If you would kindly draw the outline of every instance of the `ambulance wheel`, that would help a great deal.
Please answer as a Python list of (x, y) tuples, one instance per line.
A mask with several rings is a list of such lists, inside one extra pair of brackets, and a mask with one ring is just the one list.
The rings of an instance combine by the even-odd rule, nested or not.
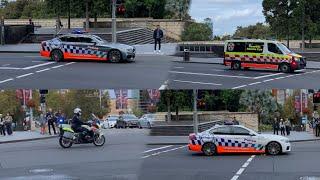
[(289, 64), (285, 63), (284, 63), (280, 65), (279, 70), (284, 73), (288, 73), (291, 72), (291, 69)]
[(241, 62), (237, 61), (235, 62), (233, 62), (231, 66), (233, 70), (241, 70)]
[(277, 155), (281, 153), (282, 152), (281, 145), (277, 142), (271, 142), (266, 146), (266, 150), (267, 154), (272, 155)]
[(63, 61), (63, 54), (61, 50), (57, 49), (56, 49), (52, 51), (50, 57), (52, 61), (60, 62)]
[(110, 62), (114, 63), (118, 63), (122, 60), (122, 56), (120, 51), (118, 50), (111, 50), (108, 54), (108, 58), (110, 61)]
[(216, 154), (217, 153), (216, 146), (214, 143), (205, 143), (202, 148), (202, 153), (203, 151), (204, 155), (208, 156), (212, 156)]

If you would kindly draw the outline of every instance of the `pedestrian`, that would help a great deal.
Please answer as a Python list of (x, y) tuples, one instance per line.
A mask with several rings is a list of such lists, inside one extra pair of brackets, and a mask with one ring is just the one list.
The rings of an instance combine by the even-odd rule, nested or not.
[(54, 134), (55, 135), (56, 135), (55, 122), (55, 118), (53, 114), (51, 109), (49, 109), (48, 113), (46, 115), (46, 120), (48, 124), (48, 130), (50, 135), (52, 135), (51, 130), (52, 127)]
[(47, 124), (45, 116), (42, 114), (41, 113), (39, 118), (40, 126), (40, 134), (44, 135), (46, 132), (46, 122)]
[(290, 134), (291, 128), (291, 123), (289, 119), (287, 118), (285, 122), (285, 127), (286, 133), (289, 137)]
[(34, 25), (34, 23), (31, 17), (29, 17), (29, 25), (35, 26)]
[(285, 125), (283, 119), (281, 119), (279, 124), (280, 126), (281, 135), (283, 136), (287, 135), (285, 133)]
[(161, 38), (162, 40), (164, 33), (163, 35), (163, 31), (160, 29), (160, 25), (157, 25), (157, 28), (154, 30), (153, 37), (155, 41), (154, 50), (155, 54), (157, 51), (157, 44), (159, 45), (158, 52), (159, 54), (161, 51)]
[(8, 135), (12, 135), (12, 125), (13, 119), (11, 115), (9, 114), (11, 113), (7, 113), (4, 119), (4, 123), (5, 127), (6, 130)]
[(275, 119), (274, 117), (273, 126), (273, 130), (274, 134), (279, 135), (279, 131), (278, 133), (279, 129), (279, 122), (276, 117)]
[(0, 114), (0, 135), (1, 135), (5, 136), (6, 134), (5, 130), (4, 119), (2, 114)]
[(317, 117), (316, 124), (316, 137), (319, 137), (320, 135), (320, 119), (318, 118)]
[(237, 117), (234, 117), (233, 120), (233, 125), (240, 125), (239, 121), (235, 118)]

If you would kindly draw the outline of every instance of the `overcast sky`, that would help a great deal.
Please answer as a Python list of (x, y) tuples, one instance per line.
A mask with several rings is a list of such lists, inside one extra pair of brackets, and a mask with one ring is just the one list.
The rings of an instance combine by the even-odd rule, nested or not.
[(258, 22), (266, 22), (262, 12), (262, 0), (192, 0), (191, 8), (190, 13), (193, 19), (197, 21), (202, 21), (208, 17), (213, 19), (214, 27), (214, 35), (233, 34), (237, 26), (244, 26), (254, 24)]

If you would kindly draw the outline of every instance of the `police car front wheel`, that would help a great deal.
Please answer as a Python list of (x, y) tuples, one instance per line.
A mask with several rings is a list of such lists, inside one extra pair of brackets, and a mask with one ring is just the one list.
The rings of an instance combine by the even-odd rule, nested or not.
[(205, 143), (202, 148), (202, 152), (207, 156), (212, 156), (216, 154), (216, 148), (215, 144), (211, 143)]
[(122, 60), (122, 56), (120, 51), (118, 50), (111, 50), (108, 54), (108, 59), (113, 63), (118, 63)]
[(51, 60), (58, 62), (63, 61), (63, 54), (61, 50), (55, 49), (57, 50), (53, 50), (51, 53)]
[(281, 149), (281, 145), (279, 143), (275, 142), (271, 142), (267, 145), (266, 149), (268, 154), (271, 155), (276, 155), (280, 154), (282, 150)]

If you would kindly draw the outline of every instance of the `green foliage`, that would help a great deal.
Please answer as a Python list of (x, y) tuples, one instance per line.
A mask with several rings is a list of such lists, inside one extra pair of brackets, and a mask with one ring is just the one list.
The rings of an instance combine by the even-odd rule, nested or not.
[[(279, 107), (275, 99), (272, 95), (270, 91), (262, 90), (245, 90), (241, 95), (240, 100), (240, 104), (246, 107), (246, 110), (250, 112), (257, 113), (258, 115), (259, 125), (262, 124), (263, 119), (267, 117), (269, 115), (273, 113), (277, 112)], [(268, 118), (264, 120), (269, 120), (269, 118)]]
[(132, 111), (133, 114), (139, 118), (144, 114), (140, 108), (134, 108)]
[(207, 24), (203, 23), (198, 23), (194, 22), (189, 24), (188, 24), (182, 34), (182, 40), (185, 41), (207, 41), (212, 40), (212, 34), (213, 34), (212, 30)]
[(273, 126), (270, 124), (261, 124), (260, 126), (259, 124), (258, 130), (259, 128), (259, 132), (268, 132), (273, 131)]
[(269, 26), (265, 25), (261, 23), (257, 23), (256, 25), (251, 25), (246, 27), (238, 26), (236, 31), (233, 36), (234, 37), (244, 37), (252, 39), (264, 39), (272, 37), (273, 35)]
[(4, 114), (3, 115), (7, 113), (15, 113), (21, 106), (19, 102), (17, 101), (16, 96), (16, 92), (13, 90), (8, 90), (6, 91), (0, 91), (0, 114)]

